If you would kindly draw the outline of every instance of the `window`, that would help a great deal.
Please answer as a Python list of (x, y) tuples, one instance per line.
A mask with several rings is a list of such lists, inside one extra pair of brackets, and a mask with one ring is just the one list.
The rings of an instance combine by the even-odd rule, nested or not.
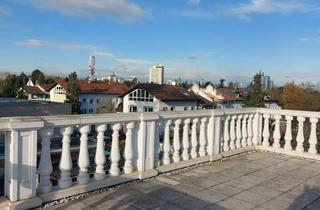
[(153, 107), (144, 106), (144, 112), (153, 112)]
[(196, 108), (193, 106), (192, 105), (191, 110), (194, 110)]
[(163, 111), (168, 111), (168, 107), (163, 107)]
[(171, 107), (171, 111), (175, 111), (175, 107)]
[(129, 106), (129, 112), (137, 112), (137, 107), (135, 106)]
[(93, 114), (93, 109), (89, 109), (89, 114)]
[(189, 109), (188, 108), (190, 107), (186, 106), (184, 108), (185, 111)]
[(83, 114), (87, 114), (87, 110), (85, 109), (81, 109), (81, 113)]
[(86, 98), (83, 98), (82, 101), (84, 103), (86, 103)]
[(134, 101), (140, 101), (153, 102), (153, 96), (152, 96), (146, 91), (142, 89), (137, 89), (133, 91), (134, 92), (129, 93), (129, 100)]
[(97, 104), (100, 102), (98, 98), (96, 101)]
[(91, 99), (90, 100), (90, 104), (93, 104), (93, 101), (95, 100)]
[(56, 86), (54, 89), (54, 93), (57, 94), (66, 94), (66, 91), (60, 86)]

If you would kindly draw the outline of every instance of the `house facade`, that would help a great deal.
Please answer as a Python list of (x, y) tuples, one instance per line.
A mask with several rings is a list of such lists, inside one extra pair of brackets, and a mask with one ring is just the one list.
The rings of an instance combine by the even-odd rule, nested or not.
[(199, 108), (199, 103), (202, 99), (193, 93), (183, 88), (169, 85), (149, 84), (138, 84), (121, 95), (123, 103), (123, 112), (127, 113), (130, 112), (147, 112), (170, 111), (174, 111), (195, 110)]

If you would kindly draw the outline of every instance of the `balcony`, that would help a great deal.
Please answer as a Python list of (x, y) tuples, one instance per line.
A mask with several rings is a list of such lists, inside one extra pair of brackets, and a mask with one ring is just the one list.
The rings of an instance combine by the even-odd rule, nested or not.
[[(4, 196), (0, 205), (4, 209), (23, 209), (36, 207), (58, 200), (81, 194), (82, 199), (66, 203), (67, 206), (80, 208), (85, 207), (104, 208), (108, 206), (115, 209), (140, 208), (149, 208), (168, 209), (181, 208), (234, 209), (286, 209), (319, 208), (319, 192), (320, 168), (317, 135), (317, 125), (320, 113), (313, 112), (248, 108), (243, 109), (206, 110), (179, 112), (141, 113), (94, 115), (6, 118), (0, 119), (0, 131), (5, 135), (4, 187)], [(50, 145), (51, 141), (57, 138), (62, 142), (57, 165), (52, 157)], [(79, 135), (79, 147), (73, 147), (70, 141)], [(100, 189), (105, 192), (91, 196), (88, 195)], [(73, 148), (79, 148), (75, 155)], [(37, 143), (42, 144), (38, 149)]]

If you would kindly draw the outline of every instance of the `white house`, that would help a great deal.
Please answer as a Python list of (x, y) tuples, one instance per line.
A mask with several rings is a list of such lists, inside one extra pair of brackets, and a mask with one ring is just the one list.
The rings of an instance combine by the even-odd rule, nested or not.
[(169, 85), (149, 84), (138, 84), (121, 95), (119, 96), (123, 98), (123, 112), (127, 113), (130, 112), (146, 112), (169, 111), (174, 111), (193, 110), (198, 109), (200, 101), (202, 100), (202, 98), (191, 92), (183, 88)]

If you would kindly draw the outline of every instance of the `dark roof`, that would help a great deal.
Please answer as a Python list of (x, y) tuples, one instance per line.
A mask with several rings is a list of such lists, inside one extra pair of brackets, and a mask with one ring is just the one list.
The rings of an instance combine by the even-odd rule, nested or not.
[(46, 93), (42, 91), (39, 87), (35, 86), (24, 86), (24, 91), (28, 94), (38, 95), (42, 95), (46, 94)]
[(200, 97), (193, 93), (181, 87), (174, 86), (170, 85), (147, 84), (138, 84), (127, 91), (120, 95), (120, 97), (123, 97), (129, 93), (136, 89), (142, 89), (146, 91), (159, 100), (166, 101), (200, 101), (201, 99)]

